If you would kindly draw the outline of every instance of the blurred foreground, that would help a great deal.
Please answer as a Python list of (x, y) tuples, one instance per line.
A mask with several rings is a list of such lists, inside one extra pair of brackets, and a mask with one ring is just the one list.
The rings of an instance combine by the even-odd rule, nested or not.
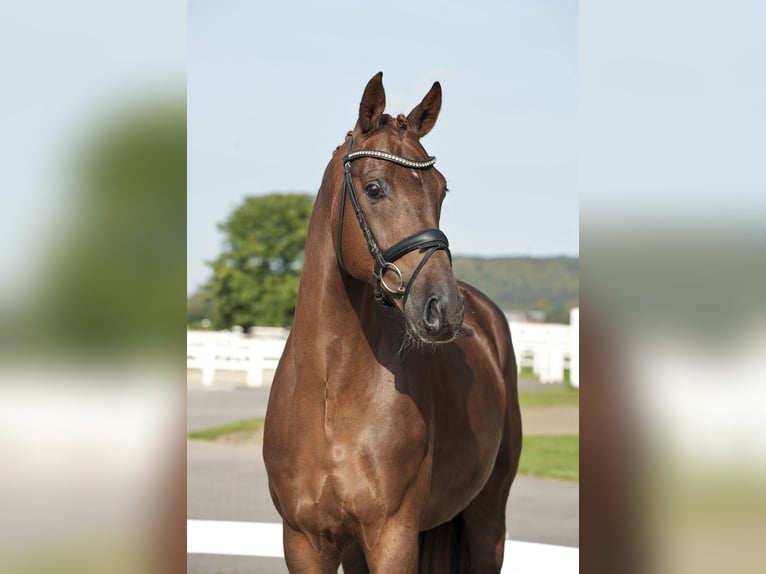
[(766, 347), (766, 169), (765, 111), (766, 79), (760, 64), (766, 43), (758, 24), (766, 15), (766, 6), (751, 2), (625, 2), (580, 2), (579, 163), (581, 203), (581, 306), (586, 319), (581, 326), (581, 560), (583, 572), (657, 573), (766, 572), (766, 438), (764, 354)]
[(757, 541), (766, 537), (766, 418), (762, 415), (766, 397), (763, 356), (766, 348), (766, 269), (761, 262), (766, 240), (755, 235), (746, 238), (728, 229), (687, 231), (682, 235), (650, 226), (631, 225), (616, 232), (595, 227), (582, 229), (584, 285), (583, 307), (595, 315), (581, 325), (581, 490), (582, 515), (581, 554), (583, 564), (593, 564), (593, 571), (684, 573), (763, 571), (766, 559)]
[(3, 202), (0, 230), (0, 518), (0, 571), (10, 573), (185, 572), (184, 376), (183, 372), (186, 155), (185, 51), (185, 3), (97, 3), (75, 0), (64, 5), (17, 4), (0, 18), (0, 49), (4, 79), (0, 99), (3, 129), (0, 133), (0, 198)]

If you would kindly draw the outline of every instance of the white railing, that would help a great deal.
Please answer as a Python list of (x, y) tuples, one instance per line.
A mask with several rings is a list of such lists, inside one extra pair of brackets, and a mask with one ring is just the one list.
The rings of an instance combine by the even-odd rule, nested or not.
[(195, 331), (187, 331), (187, 380), (191, 381), (200, 380), (204, 386), (210, 386), (216, 383), (227, 382), (249, 386), (266, 386), (270, 385), (279, 360), (285, 347), (288, 331), (280, 328), (270, 328), (256, 327), (248, 334), (238, 331), (229, 332)]
[[(271, 382), (287, 339), (288, 331), (280, 328), (256, 327), (248, 334), (239, 331), (187, 331), (187, 376), (189, 383), (200, 382), (205, 386), (216, 384), (230, 384), (252, 386), (269, 386)], [(565, 377), (565, 371), (569, 370), (569, 380), (573, 386), (579, 387), (579, 307), (570, 312), (570, 324), (558, 324), (509, 321), (518, 368), (528, 367), (543, 383), (562, 382)]]

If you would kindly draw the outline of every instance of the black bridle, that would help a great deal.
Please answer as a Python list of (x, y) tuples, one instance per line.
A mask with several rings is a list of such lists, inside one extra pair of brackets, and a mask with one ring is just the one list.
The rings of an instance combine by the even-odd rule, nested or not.
[[(358, 222), (367, 243), (368, 249), (375, 261), (373, 273), (375, 300), (384, 307), (392, 307), (393, 303), (388, 294), (395, 295), (403, 295), (403, 306), (405, 305), (412, 284), (427, 261), (435, 252), (441, 250), (446, 251), (451, 261), (448, 239), (440, 229), (427, 229), (405, 238), (383, 252), (379, 248), (363, 213), (351, 175), (351, 162), (364, 157), (389, 161), (404, 167), (415, 169), (428, 169), (435, 164), (436, 159), (433, 155), (423, 161), (407, 159), (387, 152), (375, 150), (365, 150), (353, 151), (353, 138), (350, 138), (348, 152), (343, 158), (344, 178), (339, 217), (337, 240), (337, 256), (341, 268), (347, 273), (342, 256), (342, 232), (345, 208), (345, 199), (348, 194)], [(405, 282), (401, 272), (394, 262), (414, 250), (427, 251), (414, 271), (408, 282)], [(385, 270), (393, 271), (398, 277), (400, 285), (394, 289), (388, 285), (383, 277)]]

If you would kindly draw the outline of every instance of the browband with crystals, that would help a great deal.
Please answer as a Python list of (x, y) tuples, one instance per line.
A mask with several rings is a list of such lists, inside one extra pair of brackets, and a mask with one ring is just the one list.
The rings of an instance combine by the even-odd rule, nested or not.
[(376, 150), (360, 150), (347, 154), (344, 159), (344, 163), (362, 157), (370, 157), (390, 161), (405, 167), (416, 169), (424, 169), (433, 166), (437, 159), (433, 156), (429, 156), (428, 159), (423, 161), (407, 159), (387, 152)]

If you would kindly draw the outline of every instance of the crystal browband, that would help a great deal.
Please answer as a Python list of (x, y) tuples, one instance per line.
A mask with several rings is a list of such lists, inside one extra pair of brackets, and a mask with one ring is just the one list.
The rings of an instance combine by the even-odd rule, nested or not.
[(424, 169), (433, 166), (436, 161), (435, 157), (431, 156), (426, 160), (421, 161), (408, 159), (386, 152), (375, 150), (359, 150), (348, 154), (344, 159), (345, 163), (361, 157), (370, 157), (390, 161), (409, 168), (418, 169)]

